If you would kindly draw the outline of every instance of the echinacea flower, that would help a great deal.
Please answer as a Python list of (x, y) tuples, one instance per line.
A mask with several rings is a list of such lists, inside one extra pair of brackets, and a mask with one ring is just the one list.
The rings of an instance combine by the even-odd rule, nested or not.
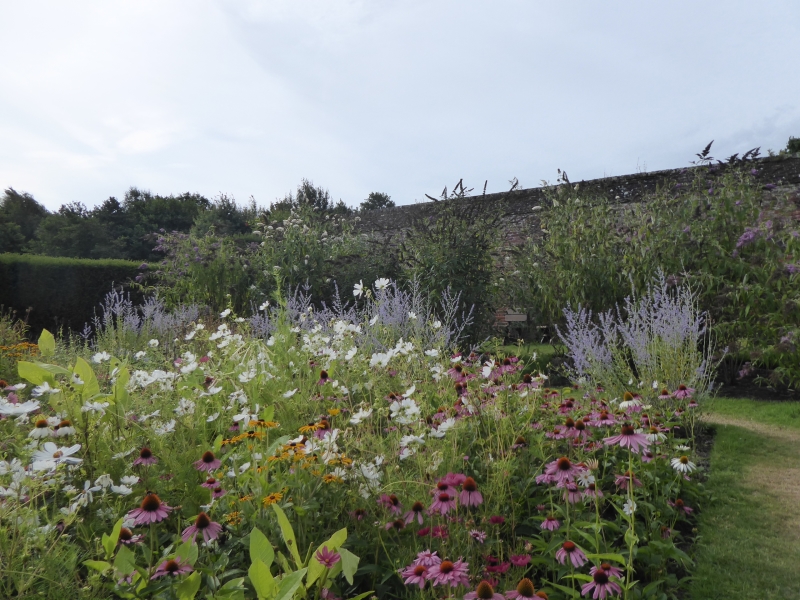
[(635, 477), (634, 473), (630, 471), (627, 471), (623, 474), (615, 476), (615, 484), (623, 490), (627, 490), (631, 481), (635, 487), (642, 487), (641, 481)]
[(126, 518), (133, 519), (135, 525), (144, 525), (159, 522), (166, 519), (172, 508), (161, 501), (155, 493), (149, 492), (145, 496), (139, 508), (131, 510), (127, 513)]
[(486, 533), (480, 530), (474, 529), (469, 531), (470, 537), (478, 542), (482, 544), (486, 542), (487, 537)]
[(448, 585), (455, 588), (459, 585), (469, 586), (468, 564), (460, 558), (456, 561), (444, 560), (439, 564), (429, 568), (429, 578), (433, 583), (434, 586), (441, 585)]
[(153, 454), (150, 448), (144, 447), (140, 450), (139, 457), (133, 462), (133, 466), (142, 465), (151, 465), (155, 464), (159, 461)]
[(528, 578), (522, 578), (515, 589), (507, 591), (505, 595), (508, 600), (525, 599), (542, 599), (547, 600), (547, 595), (543, 592), (536, 592), (532, 581)]
[(482, 580), (478, 585), (475, 591), (468, 593), (463, 596), (464, 600), (505, 600), (505, 597), (501, 594), (495, 592), (491, 584), (485, 580)]
[(683, 510), (687, 515), (693, 513), (694, 509), (686, 505), (682, 499), (678, 498), (674, 502), (670, 500), (668, 503), (669, 505), (679, 511)]
[(341, 559), (341, 555), (334, 551), (329, 550), (326, 545), (315, 553), (315, 558), (320, 564), (329, 569), (331, 569)]
[(417, 565), (422, 565), (430, 567), (440, 564), (443, 560), (438, 556), (437, 551), (424, 550), (418, 553), (415, 559), (412, 564)]
[(620, 435), (609, 437), (604, 439), (605, 445), (612, 445), (617, 444), (624, 448), (627, 447), (634, 453), (638, 453), (641, 448), (646, 449), (649, 444), (647, 437), (643, 434), (636, 433), (634, 427), (629, 423), (623, 423)]
[(119, 534), (118, 541), (119, 544), (128, 545), (138, 544), (142, 542), (144, 535), (134, 535), (130, 529), (126, 527), (122, 527)]
[(164, 561), (157, 569), (155, 573), (150, 579), (153, 580), (167, 575), (172, 576), (193, 572), (193, 568), (187, 563), (182, 563), (181, 557), (177, 557), (177, 558)]
[(81, 463), (82, 459), (71, 456), (81, 449), (80, 443), (69, 447), (58, 447), (54, 442), (44, 442), (42, 449), (35, 451), (32, 457), (32, 468), (34, 471), (49, 470), (54, 469), (57, 465), (62, 464), (76, 465)]
[(36, 421), (33, 429), (29, 432), (28, 437), (35, 439), (39, 439), (49, 437), (52, 435), (52, 431), (50, 428), (50, 424), (46, 418), (41, 418)]
[(417, 501), (412, 505), (411, 509), (404, 515), (405, 523), (407, 524), (411, 523), (415, 518), (420, 525), (424, 524), (423, 523), (423, 514), (425, 507), (422, 502)]
[(576, 464), (572, 463), (568, 457), (562, 455), (562, 457), (548, 464), (545, 468), (544, 475), (546, 475), (549, 482), (562, 484), (570, 482), (573, 482), (574, 478), (581, 470)]
[(389, 495), (383, 494), (379, 497), (378, 503), (389, 509), (392, 513), (396, 514), (400, 514), (402, 511), (402, 505), (399, 500), (397, 496), (393, 494)]
[(683, 384), (681, 384), (675, 392), (673, 392), (672, 396), (677, 399), (684, 399), (691, 398), (693, 393), (694, 393), (696, 389), (690, 388)]
[(574, 543), (570, 541), (565, 541), (560, 549), (556, 553), (556, 559), (563, 565), (569, 563), (572, 567), (579, 568), (587, 562), (587, 558), (583, 551)]
[(196, 469), (202, 471), (210, 472), (221, 467), (221, 461), (215, 457), (212, 451), (205, 451), (202, 456), (201, 459), (193, 463)]
[(676, 458), (672, 458), (670, 462), (672, 466), (677, 472), (684, 473), (689, 473), (693, 472), (697, 468), (695, 463), (691, 462), (687, 456), (683, 454), (683, 456)]
[(531, 561), (531, 556), (528, 554), (524, 554), (520, 555), (511, 555), (509, 558), (511, 564), (517, 567), (523, 567), (528, 565)]
[(550, 531), (554, 531), (560, 528), (560, 522), (552, 515), (548, 515), (540, 525), (541, 529)]
[(462, 484), (462, 491), (459, 496), (459, 502), (464, 506), (479, 506), (483, 501), (482, 495), (477, 489), (477, 485), (475, 481), (472, 477), (466, 477)]
[(438, 513), (442, 515), (445, 515), (456, 508), (455, 497), (445, 492), (443, 492), (436, 495), (434, 502), (431, 505), (428, 510), (429, 514)]
[(183, 543), (191, 539), (195, 539), (197, 533), (202, 533), (203, 538), (206, 543), (217, 538), (222, 530), (222, 526), (218, 523), (211, 521), (210, 517), (205, 512), (201, 512), (197, 517), (194, 524), (183, 531), (181, 537)]
[(420, 564), (413, 564), (400, 571), (400, 575), (404, 578), (404, 585), (418, 585), (420, 589), (423, 589), (429, 577), (429, 569), (427, 566)]
[(592, 567), (590, 573), (593, 580), (587, 583), (582, 586), (581, 590), (582, 596), (588, 596), (591, 592), (593, 600), (600, 600), (605, 599), (608, 595), (621, 594), (621, 587), (616, 583), (611, 581), (609, 577), (611, 573), (600, 567)]

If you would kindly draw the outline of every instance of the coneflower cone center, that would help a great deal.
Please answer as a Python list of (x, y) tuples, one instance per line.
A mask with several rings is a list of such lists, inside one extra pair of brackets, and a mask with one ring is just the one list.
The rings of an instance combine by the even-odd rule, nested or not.
[(36, 421), (35, 426), (37, 428), (44, 428), (48, 427), (48, 423), (46, 419), (40, 419)]
[(478, 599), (485, 600), (492, 600), (494, 596), (494, 590), (490, 584), (486, 581), (481, 581), (478, 585), (476, 591)]
[(393, 506), (395, 506), (399, 505), (399, 500), (396, 495), (393, 494), (389, 496), (391, 502)]
[(689, 460), (687, 456), (685, 455), (684, 455), (679, 458), (680, 463), (681, 463), (685, 465), (688, 464)]
[(624, 424), (621, 429), (621, 433), (625, 436), (629, 436), (634, 435), (635, 431), (635, 429), (629, 424)]
[(146, 447), (141, 449), (140, 454), (140, 458), (144, 459), (148, 459), (152, 457), (152, 453), (150, 449)]
[(602, 569), (598, 569), (595, 573), (593, 577), (594, 582), (601, 585), (609, 583), (609, 578), (606, 572)]
[(158, 510), (161, 506), (161, 502), (159, 498), (156, 494), (148, 494), (144, 499), (141, 505), (141, 509), (147, 512), (154, 512)]
[(180, 567), (180, 566), (176, 560), (168, 560), (165, 566), (165, 570), (170, 573), (174, 573), (178, 571)]
[(133, 535), (130, 529), (123, 527), (121, 527), (119, 535), (119, 539), (123, 541), (128, 541), (132, 539)]
[(565, 421), (564, 425), (569, 428), (574, 427), (575, 423), (573, 419), (571, 418), (567, 418)]
[(440, 493), (442, 494), (439, 494), (438, 498), (440, 502), (447, 502), (451, 499), (450, 498), (449, 494), (445, 493)]
[(529, 598), (533, 597), (535, 590), (534, 586), (531, 580), (527, 578), (523, 578), (517, 585), (516, 590), (522, 597)]
[(427, 572), (427, 568), (423, 565), (417, 565), (414, 570), (414, 575), (418, 577), (422, 576), (423, 575)]
[(212, 463), (215, 461), (215, 457), (212, 451), (206, 451), (202, 456), (202, 461), (205, 463)]
[(559, 470), (566, 471), (570, 470), (572, 466), (571, 461), (566, 457), (560, 457), (557, 462), (557, 467)]
[(454, 570), (454, 563), (448, 560), (440, 562), (439, 569), (440, 573), (448, 574)]
[(211, 521), (207, 514), (202, 511), (198, 516), (196, 520), (195, 525), (198, 529), (204, 529), (208, 527), (211, 523)]
[(462, 485), (462, 490), (469, 492), (473, 492), (477, 491), (477, 485), (474, 479), (468, 476), (464, 481)]
[(569, 541), (564, 542), (564, 543), (562, 547), (565, 551), (570, 553), (572, 552), (576, 549), (576, 545), (573, 542)]
[(425, 507), (423, 503), (418, 501), (412, 505), (412, 511), (418, 513), (423, 511)]

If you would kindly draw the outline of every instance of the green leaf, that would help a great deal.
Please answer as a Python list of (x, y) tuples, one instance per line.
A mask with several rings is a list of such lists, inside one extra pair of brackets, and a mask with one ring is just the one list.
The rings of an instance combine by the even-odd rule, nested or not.
[(176, 556), (181, 558), (192, 566), (198, 558), (198, 546), (190, 539), (186, 542), (184, 542), (179, 545), (176, 551)]
[(291, 600), (293, 597), (295, 592), (301, 584), (302, 580), (308, 569), (303, 568), (286, 575), (280, 582), (277, 595), (275, 600)]
[(112, 565), (106, 561), (102, 561), (88, 560), (83, 563), (90, 568), (98, 571), (102, 573), (112, 568)]
[(295, 535), (292, 527), (286, 515), (277, 503), (272, 505), (272, 506), (276, 514), (283, 539), (287, 547), (295, 562), (297, 567), (302, 566), (302, 560), (299, 554)]
[(130, 374), (127, 368), (121, 367), (118, 373), (116, 381), (113, 389), (114, 399), (114, 403), (121, 407), (123, 409), (127, 409), (129, 396), (127, 386), (130, 380)]
[(262, 560), (254, 559), (248, 571), (248, 575), (253, 586), (259, 598), (270, 598), (274, 596), (276, 591), (276, 584), (268, 566)]
[(83, 387), (81, 391), (82, 398), (86, 400), (95, 395), (100, 393), (100, 389), (99, 384), (91, 367), (85, 360), (80, 357), (77, 357), (73, 373), (78, 375), (83, 382)]
[(115, 569), (124, 575), (128, 575), (135, 571), (136, 567), (135, 562), (135, 554), (126, 546), (121, 546), (118, 551), (114, 563)]
[(38, 346), (41, 356), (46, 357), (54, 355), (56, 346), (54, 337), (47, 329), (43, 329), (38, 341)]
[(261, 414), (262, 420), (267, 421), (272, 421), (274, 418), (274, 405), (270, 405), (263, 410)]
[(342, 571), (346, 579), (351, 586), (353, 583), (353, 577), (357, 570), (360, 559), (359, 557), (347, 550), (342, 548), (339, 552), (341, 556)]
[(35, 385), (40, 385), (45, 381), (52, 382), (53, 380), (52, 374), (43, 368), (38, 364), (25, 361), (19, 361), (17, 364), (18, 373), (20, 377)]
[(577, 591), (567, 587), (554, 583), (550, 583), (551, 586), (567, 594), (572, 598), (580, 598), (580, 593)]
[(325, 542), (321, 544), (313, 554), (309, 563), (309, 568), (307, 580), (307, 586), (313, 584), (324, 572), (326, 568), (316, 559), (316, 553), (324, 547), (331, 551), (337, 551), (347, 538), (347, 529), (343, 528), (335, 533)]
[(358, 595), (358, 596), (354, 597), (348, 600), (363, 600), (363, 599), (368, 597), (374, 593), (374, 591), (369, 591)]
[(577, 574), (567, 575), (566, 575), (562, 578), (567, 579), (576, 579), (582, 581), (588, 582), (593, 580), (593, 577), (589, 575), (576, 573)]
[(110, 536), (104, 533), (102, 536), (102, 544), (106, 554), (106, 559), (110, 559), (118, 542), (119, 536), (124, 518), (120, 518), (116, 523)]
[(626, 564), (626, 561), (623, 555), (619, 554), (608, 553), (598, 554), (593, 554), (587, 553), (586, 555), (590, 560), (603, 561), (613, 561), (617, 562), (621, 564)]
[(214, 598), (224, 598), (234, 600), (244, 600), (244, 584), (243, 586), (244, 577), (233, 579), (225, 583), (214, 596)]
[(258, 528), (254, 528), (250, 535), (250, 558), (253, 563), (260, 560), (268, 569), (274, 561), (274, 549), (268, 539)]
[(194, 571), (176, 586), (176, 590), (179, 600), (193, 600), (199, 589), (201, 584), (201, 575), (199, 571)]

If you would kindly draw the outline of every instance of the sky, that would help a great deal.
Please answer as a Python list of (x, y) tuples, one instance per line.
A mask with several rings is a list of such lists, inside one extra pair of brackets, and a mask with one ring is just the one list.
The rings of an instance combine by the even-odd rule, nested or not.
[(51, 210), (75, 200), (92, 207), (135, 186), (162, 195), (198, 192), (211, 199), (221, 193), (265, 206), (294, 190), (303, 178), (329, 190), (333, 198), (355, 207), (372, 192), (387, 192), (398, 205), (423, 201), (462, 180), (477, 193), (504, 191), (515, 176), (525, 188), (556, 180), (558, 167), (567, 171), (572, 181), (685, 166), (713, 138), (712, 155), (720, 158), (758, 146), (781, 150), (791, 136), (800, 137), (800, 54), (797, 50), (800, 4), (795, 0), (746, 1), (596, 2), (384, 0), (147, 0), (103, 2), (27, 0), (0, 4), (0, 188), (28, 192)]

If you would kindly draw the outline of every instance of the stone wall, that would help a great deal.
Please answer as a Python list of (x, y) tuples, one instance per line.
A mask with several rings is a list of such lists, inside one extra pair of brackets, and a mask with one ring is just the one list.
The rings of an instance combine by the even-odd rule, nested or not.
[[(628, 175), (561, 184), (563, 186), (570, 185), (580, 190), (582, 196), (603, 197), (623, 204), (637, 202), (658, 190), (668, 189), (677, 191), (694, 181), (698, 169), (705, 169), (709, 187), (714, 186), (714, 181), (730, 167), (726, 164), (707, 167), (694, 167)], [(533, 188), (509, 192), (473, 196), (446, 200), (466, 207), (477, 202), (489, 204), (502, 215), (503, 235), (509, 243), (517, 243), (540, 230), (538, 214), (549, 206), (544, 188)], [(359, 213), (358, 231), (382, 239), (395, 238), (418, 221), (434, 218), (442, 202), (427, 202)], [(747, 162), (747, 168), (758, 170), (757, 178), (768, 190), (772, 184), (781, 187), (800, 187), (800, 153), (788, 156), (768, 157)]]

